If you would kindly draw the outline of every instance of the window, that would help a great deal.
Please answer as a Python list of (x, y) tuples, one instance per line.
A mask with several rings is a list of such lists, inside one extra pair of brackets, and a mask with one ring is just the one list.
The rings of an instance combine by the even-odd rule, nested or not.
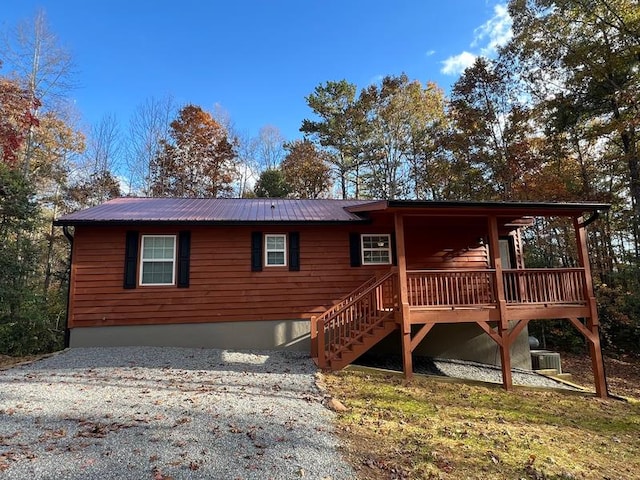
[(175, 249), (176, 239), (175, 235), (142, 235), (140, 279), (140, 285), (173, 285), (175, 282)]
[(286, 266), (286, 235), (282, 234), (272, 235), (274, 234), (265, 234), (265, 266)]
[(361, 239), (362, 265), (391, 264), (391, 243), (389, 234), (371, 235), (366, 235), (362, 234)]

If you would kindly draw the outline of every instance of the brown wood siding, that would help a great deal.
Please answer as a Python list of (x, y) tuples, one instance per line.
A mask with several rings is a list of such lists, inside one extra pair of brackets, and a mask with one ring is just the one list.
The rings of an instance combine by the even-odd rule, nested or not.
[(479, 239), (484, 236), (486, 244), (486, 233), (481, 229), (453, 226), (449, 226), (445, 228), (430, 228), (407, 226), (405, 230), (405, 242), (407, 265), (408, 270), (421, 269), (477, 269), (488, 268), (488, 254), (486, 246), (480, 245)]
[[(367, 233), (390, 233), (389, 229), (347, 226), (316, 226), (282, 227), (191, 227), (190, 288), (172, 286), (138, 286), (134, 289), (123, 289), (125, 238), (127, 227), (77, 227), (75, 235), (72, 272), (73, 280), (70, 307), (70, 327), (140, 324), (186, 323), (246, 320), (269, 320), (306, 318), (319, 313), (379, 271), (387, 271), (389, 267), (350, 267), (349, 250), (349, 233), (355, 231)], [(264, 267), (262, 272), (251, 272), (251, 231), (274, 233), (300, 232), (300, 271), (292, 272), (285, 267)], [(185, 227), (138, 228), (140, 234), (176, 234)]]
[[(296, 227), (261, 226), (190, 227), (142, 227), (137, 229), (140, 234), (177, 234), (182, 230), (191, 230), (190, 288), (171, 286), (138, 286), (133, 289), (123, 289), (125, 245), (126, 227), (76, 227), (71, 275), (70, 327), (140, 324), (292, 319), (305, 318), (318, 314), (378, 272), (387, 272), (390, 265), (350, 267), (349, 233), (354, 232), (372, 234), (393, 232), (393, 225), (390, 217), (378, 217), (369, 225), (300, 226)], [(407, 265), (409, 269), (475, 269), (488, 268), (487, 248), (477, 243), (482, 236), (486, 242), (486, 220), (462, 226), (456, 224), (432, 225), (420, 218), (407, 221), (405, 232)], [(251, 233), (255, 231), (266, 233), (300, 232), (300, 271), (289, 271), (287, 267), (265, 267), (259, 272), (251, 272)]]

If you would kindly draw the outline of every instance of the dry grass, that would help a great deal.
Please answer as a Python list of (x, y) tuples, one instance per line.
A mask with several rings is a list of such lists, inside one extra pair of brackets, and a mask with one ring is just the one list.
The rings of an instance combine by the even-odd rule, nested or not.
[(34, 355), (30, 356), (14, 357), (0, 354), (0, 368), (7, 368), (13, 365), (38, 359), (42, 357), (42, 355)]
[[(606, 356), (604, 358), (608, 389), (611, 394), (634, 398), (640, 400), (640, 357), (629, 355), (621, 355), (616, 357)], [(594, 382), (590, 358), (586, 355), (579, 355), (567, 353), (562, 353), (561, 358), (563, 371), (572, 374), (571, 382), (587, 387), (593, 391)]]
[(339, 432), (345, 442), (347, 455), (363, 479), (611, 479), (640, 479), (640, 404), (613, 400), (604, 401), (591, 397), (550, 392), (523, 390), (507, 393), (498, 388), (443, 382), (426, 378), (418, 378), (409, 383), (396, 376), (352, 371), (324, 375), (324, 380), (330, 393), (343, 402), (350, 410), (339, 415)]

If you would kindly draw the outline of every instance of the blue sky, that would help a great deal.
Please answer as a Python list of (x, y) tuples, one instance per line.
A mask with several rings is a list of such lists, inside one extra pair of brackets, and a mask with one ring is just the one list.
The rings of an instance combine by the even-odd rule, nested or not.
[(322, 0), (237, 0), (233, 1), (185, 0), (3, 0), (0, 10), (0, 29), (5, 32), (21, 21), (32, 18), (40, 7), (45, 10), (50, 28), (73, 56), (76, 66), (78, 88), (70, 93), (86, 128), (106, 114), (114, 114), (125, 129), (132, 110), (147, 98), (171, 94), (180, 103), (194, 103), (212, 112), (217, 104), (227, 111), (238, 131), (256, 135), (261, 126), (274, 125), (290, 140), (301, 136), (298, 130), (302, 120), (312, 115), (304, 99), (322, 81), (346, 79), (362, 88), (386, 75), (404, 73), (425, 83), (431, 79), (447, 90), (476, 55), (489, 55), (509, 36), (509, 24), (504, 2), (492, 0)]

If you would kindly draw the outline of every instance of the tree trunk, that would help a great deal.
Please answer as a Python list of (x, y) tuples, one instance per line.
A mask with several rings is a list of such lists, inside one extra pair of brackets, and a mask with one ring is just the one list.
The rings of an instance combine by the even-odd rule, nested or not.
[(628, 160), (628, 164), (630, 179), (630, 192), (633, 210), (634, 214), (632, 222), (632, 228), (634, 239), (634, 250), (636, 261), (639, 259), (640, 223), (640, 161), (636, 144), (635, 132), (632, 126), (627, 130), (621, 133), (621, 137), (624, 150)]

